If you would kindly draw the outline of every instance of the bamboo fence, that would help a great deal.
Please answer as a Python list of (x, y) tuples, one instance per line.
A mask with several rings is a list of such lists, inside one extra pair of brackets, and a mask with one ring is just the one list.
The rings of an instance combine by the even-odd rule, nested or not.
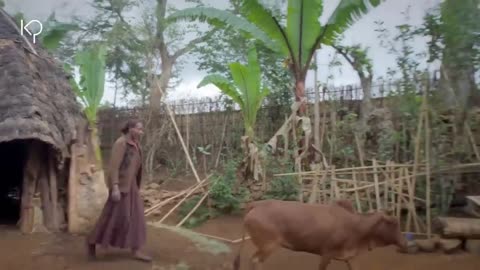
[[(419, 234), (431, 235), (431, 216), (430, 212), (431, 206), (430, 198), (431, 186), (430, 175), (440, 174), (450, 171), (465, 171), (472, 168), (476, 169), (480, 168), (480, 163), (472, 163), (431, 170), (427, 164), (419, 164), (415, 165), (390, 162), (382, 164), (373, 159), (371, 166), (363, 166), (347, 168), (336, 168), (332, 166), (322, 169), (293, 173), (274, 174), (275, 177), (290, 176), (297, 176), (301, 175), (300, 190), (302, 194), (299, 198), (304, 198), (304, 202), (313, 203), (331, 203), (336, 200), (345, 199), (352, 201), (357, 211), (361, 213), (376, 211), (383, 211), (397, 218), (401, 223), (403, 232), (408, 232)], [(417, 212), (418, 207), (423, 205), (427, 215), (421, 217)], [(420, 195), (418, 190), (421, 185), (425, 185), (425, 194)], [(405, 215), (407, 219), (401, 219)]]

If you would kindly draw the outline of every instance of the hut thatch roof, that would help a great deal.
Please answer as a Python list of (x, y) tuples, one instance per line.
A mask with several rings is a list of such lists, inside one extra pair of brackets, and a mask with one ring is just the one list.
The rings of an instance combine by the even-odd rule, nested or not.
[(67, 75), (63, 70), (62, 65), (49, 56), (38, 44), (33, 45), (38, 56), (33, 53), (28, 44), (11, 22), (4, 11), (0, 9), (0, 142), (10, 141), (16, 139), (36, 139), (51, 145), (63, 158), (69, 154), (69, 146), (74, 138), (77, 122), (83, 118), (83, 114), (69, 83)]

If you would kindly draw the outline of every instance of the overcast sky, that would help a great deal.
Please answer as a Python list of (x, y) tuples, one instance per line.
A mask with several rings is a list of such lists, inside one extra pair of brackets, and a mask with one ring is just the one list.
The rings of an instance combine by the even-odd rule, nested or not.
[[(383, 21), (386, 28), (393, 33), (395, 26), (407, 22), (401, 12), (406, 10), (410, 5), (409, 24), (417, 25), (421, 23), (422, 18), (427, 10), (437, 5), (442, 0), (389, 0), (361, 19), (346, 32), (344, 41), (345, 45), (359, 44), (369, 47), (369, 57), (373, 59), (374, 73), (375, 77), (384, 76), (388, 67), (394, 67), (394, 56), (388, 54), (386, 50), (380, 47), (375, 30), (375, 21)], [(74, 15), (81, 16), (88, 16), (93, 12), (89, 6), (90, 0), (6, 0), (6, 10), (12, 13), (20, 11), (24, 13), (27, 18), (32, 19), (45, 20), (53, 10), (59, 20), (67, 20)], [(206, 87), (196, 90), (196, 86), (206, 74), (198, 71), (190, 55), (183, 58), (186, 63), (181, 75), (182, 83), (169, 94), (169, 99), (218, 95), (218, 90), (214, 87)], [(328, 66), (333, 50), (326, 48), (319, 51), (318, 56), (319, 65), (318, 76), (319, 81), (325, 83), (329, 74), (334, 73), (334, 81), (328, 81), (328, 84), (341, 85), (358, 83), (358, 77), (347, 64), (342, 67), (341, 72), (328, 70)], [(319, 20), (324, 22), (340, 0), (324, 0), (324, 14)], [(228, 4), (228, 0), (204, 0), (209, 4), (218, 8), (225, 8)], [(111, 84), (107, 84), (104, 100), (113, 102), (113, 88)], [(419, 51), (425, 48), (425, 41), (419, 40), (415, 47)], [(311, 87), (313, 83), (313, 72), (307, 78), (307, 87)], [(185, 7), (184, 3), (178, 2), (177, 7)], [(118, 105), (125, 103), (117, 100)], [(186, 41), (192, 38), (186, 37)]]

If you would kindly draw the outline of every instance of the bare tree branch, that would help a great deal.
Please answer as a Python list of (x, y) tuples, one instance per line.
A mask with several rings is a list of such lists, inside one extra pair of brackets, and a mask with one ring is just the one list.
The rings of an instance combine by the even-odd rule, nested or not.
[(174, 61), (179, 57), (190, 51), (199, 43), (204, 42), (210, 38), (217, 30), (218, 29), (214, 29), (204, 34), (204, 35), (191, 40), (186, 46), (178, 50), (174, 53), (172, 57), (173, 61)]

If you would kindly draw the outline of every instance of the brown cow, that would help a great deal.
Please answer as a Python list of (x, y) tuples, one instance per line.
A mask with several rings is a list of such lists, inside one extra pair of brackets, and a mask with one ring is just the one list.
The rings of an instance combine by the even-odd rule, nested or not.
[(306, 204), (298, 202), (270, 200), (252, 202), (247, 206), (244, 221), (244, 231), (242, 239), (242, 243), (234, 262), (234, 270), (238, 270), (240, 266), (240, 255), (245, 238), (245, 231), (249, 234), (253, 243), (258, 248), (251, 259), (252, 267), (263, 262), (277, 249), (281, 247), (294, 251), (311, 253), (323, 256), (318, 269), (325, 270), (331, 260), (341, 260), (346, 262), (350, 270), (354, 269), (351, 260), (361, 252), (368, 249), (372, 246), (384, 246), (392, 244), (404, 249), (407, 243), (400, 231), (398, 222), (395, 218), (389, 217), (382, 213), (359, 214), (354, 212), (350, 202), (342, 200), (332, 204)]
[(352, 213), (356, 212), (355, 211), (352, 203), (351, 202), (351, 201), (343, 199), (340, 199), (333, 202), (333, 203), (338, 205), (338, 206), (342, 207)]

